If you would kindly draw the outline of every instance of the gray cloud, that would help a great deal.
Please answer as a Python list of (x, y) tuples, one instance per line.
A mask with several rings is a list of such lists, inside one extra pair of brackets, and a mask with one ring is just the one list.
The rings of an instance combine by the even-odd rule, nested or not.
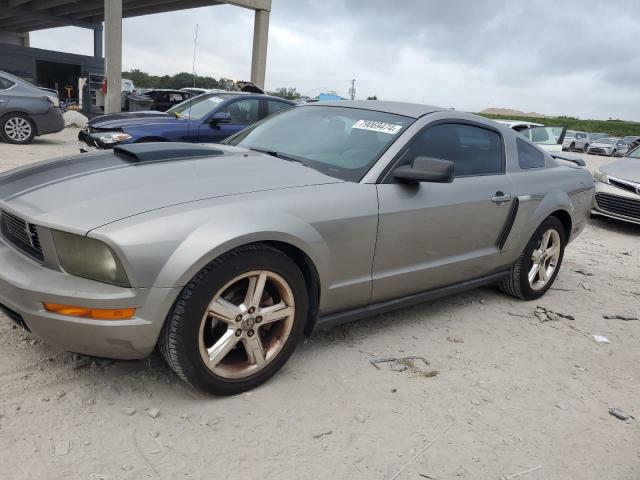
[[(635, 13), (636, 0), (620, 0), (613, 6), (596, 0), (577, 0), (522, 2), (503, 0), (470, 1), (466, 0), (370, 0), (366, 2), (350, 0), (273, 0), (267, 73), (267, 87), (294, 86), (304, 93), (330, 88), (346, 95), (350, 78), (357, 78), (358, 97), (376, 94), (381, 98), (423, 102), (471, 110), (494, 106), (598, 118), (619, 117), (640, 120), (636, 107), (640, 101), (640, 92), (636, 86), (640, 77), (640, 50), (637, 46), (640, 30)], [(199, 23), (198, 73), (237, 78), (249, 78), (253, 13), (227, 5), (125, 20), (125, 68), (137, 68), (157, 74), (191, 70), (191, 51), (195, 24)], [(33, 34), (33, 43), (69, 46), (69, 28)]]

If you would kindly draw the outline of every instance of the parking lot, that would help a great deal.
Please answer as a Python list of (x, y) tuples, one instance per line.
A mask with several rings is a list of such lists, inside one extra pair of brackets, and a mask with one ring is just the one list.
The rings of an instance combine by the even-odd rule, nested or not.
[[(0, 477), (9, 479), (60, 478), (113, 479), (163, 478), (306, 479), (502, 479), (521, 473), (525, 479), (640, 479), (640, 321), (603, 318), (618, 315), (639, 318), (640, 227), (593, 217), (583, 234), (568, 247), (560, 274), (551, 291), (537, 302), (519, 302), (489, 287), (365, 320), (316, 334), (305, 340), (279, 374), (259, 388), (238, 397), (214, 398), (190, 390), (164, 365), (158, 354), (138, 362), (89, 361), (52, 349), (0, 317)], [(0, 143), (0, 171), (77, 151), (77, 129), (68, 128), (58, 134), (37, 138), (32, 145), (21, 147)], [(429, 365), (420, 361), (372, 364), (371, 359), (423, 356)], [(591, 170), (614, 159), (582, 155)], [(614, 407), (632, 416), (622, 421), (608, 412)], [(591, 335), (606, 336), (609, 344), (598, 344)], [(557, 314), (534, 315), (538, 306)]]

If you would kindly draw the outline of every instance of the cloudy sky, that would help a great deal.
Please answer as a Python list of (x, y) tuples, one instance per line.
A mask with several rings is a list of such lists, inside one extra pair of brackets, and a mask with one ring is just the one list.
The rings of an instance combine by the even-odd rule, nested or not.
[[(356, 78), (357, 99), (376, 94), (381, 99), (419, 102), (470, 111), (499, 107), (557, 115), (572, 115), (584, 118), (620, 118), (640, 121), (640, 27), (636, 0), (605, 2), (598, 0), (544, 0), (525, 2), (505, 0), (367, 0), (273, 0), (267, 64), (266, 88), (295, 87), (302, 93), (312, 95), (331, 89), (347, 97), (350, 79)], [(124, 20), (124, 69), (138, 68), (152, 74), (169, 74), (191, 70), (194, 27), (200, 25), (196, 69), (199, 74), (240, 79), (249, 79), (254, 12), (232, 6), (216, 6)], [(61, 28), (32, 33), (32, 46), (92, 55), (92, 32), (74, 28)]]

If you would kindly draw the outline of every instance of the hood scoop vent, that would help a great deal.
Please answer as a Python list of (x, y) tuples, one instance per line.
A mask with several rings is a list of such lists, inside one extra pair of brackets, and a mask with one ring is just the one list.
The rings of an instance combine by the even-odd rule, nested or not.
[(113, 151), (119, 157), (129, 162), (135, 163), (154, 162), (158, 161), (188, 159), (202, 157), (219, 156), (224, 155), (224, 151), (218, 148), (201, 144), (179, 143), (154, 142), (152, 143), (145, 143), (124, 145), (114, 147)]

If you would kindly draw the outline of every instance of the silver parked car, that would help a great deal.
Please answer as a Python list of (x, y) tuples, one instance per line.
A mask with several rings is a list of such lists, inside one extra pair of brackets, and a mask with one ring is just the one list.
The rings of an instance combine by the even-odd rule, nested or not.
[(0, 138), (7, 143), (20, 144), (26, 144), (31, 142), (35, 136), (58, 132), (64, 129), (64, 119), (60, 109), (58, 96), (50, 90), (39, 87), (6, 72), (0, 70)]
[(596, 215), (605, 216), (632, 223), (640, 224), (640, 147), (633, 151), (625, 158), (605, 165), (595, 172), (596, 188), (592, 213)]
[(120, 146), (111, 151), (54, 160), (15, 170), (0, 177), (1, 236), (0, 241), (0, 304), (7, 315), (53, 346), (83, 354), (126, 359), (145, 358), (157, 345), (171, 368), (190, 385), (216, 394), (232, 394), (260, 385), (284, 365), (304, 333), (484, 285), (497, 284), (510, 295), (528, 300), (543, 296), (559, 273), (565, 247), (583, 229), (593, 200), (593, 178), (586, 169), (554, 158), (510, 128), (474, 115), (429, 106), (387, 102), (359, 101), (316, 103), (293, 107), (251, 126), (220, 145), (153, 143)]
[(586, 152), (593, 155), (619, 156), (623, 156), (627, 154), (629, 150), (629, 146), (626, 142), (619, 138), (603, 138), (592, 143)]

